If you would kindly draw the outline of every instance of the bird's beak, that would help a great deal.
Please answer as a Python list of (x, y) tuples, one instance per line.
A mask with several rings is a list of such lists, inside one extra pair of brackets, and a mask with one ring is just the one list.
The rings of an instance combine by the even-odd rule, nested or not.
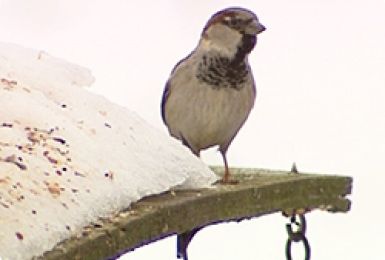
[(256, 35), (266, 30), (265, 26), (262, 25), (258, 20), (254, 19), (246, 26), (245, 33), (251, 35)]

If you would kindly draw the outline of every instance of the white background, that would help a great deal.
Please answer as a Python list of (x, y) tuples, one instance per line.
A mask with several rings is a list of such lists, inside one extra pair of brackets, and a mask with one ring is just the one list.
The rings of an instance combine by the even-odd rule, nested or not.
[[(53, 55), (90, 68), (96, 78), (93, 90), (135, 111), (156, 127), (166, 132), (160, 117), (159, 105), (164, 85), (174, 64), (194, 48), (204, 25), (211, 14), (227, 6), (243, 6), (255, 11), (267, 29), (259, 38), (258, 44), (250, 57), (257, 84), (258, 96), (254, 110), (227, 153), (231, 166), (289, 169), (294, 160), (302, 171), (349, 175), (354, 177), (352, 212), (348, 214), (332, 214), (317, 212), (308, 215), (308, 235), (313, 251), (312, 259), (385, 259), (384, 238), (385, 130), (385, 0), (351, 1), (336, 0), (312, 1), (305, 0), (213, 1), (183, 1), (177, 0), (157, 1), (33, 0), (0, 0), (0, 41), (17, 43), (27, 47), (44, 50)], [(237, 224), (228, 224), (211, 227), (199, 233), (190, 246), (190, 260), (239, 259), (284, 259), (285, 227), (286, 220), (277, 214)], [(170, 238), (127, 254), (123, 259), (175, 259), (175, 238)], [(222, 164), (221, 158), (213, 148), (202, 156), (208, 164)]]

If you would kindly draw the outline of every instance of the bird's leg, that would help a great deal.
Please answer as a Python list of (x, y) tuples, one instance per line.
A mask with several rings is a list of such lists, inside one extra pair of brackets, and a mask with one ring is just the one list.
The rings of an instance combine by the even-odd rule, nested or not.
[(225, 170), (224, 174), (221, 180), (220, 181), (221, 184), (237, 184), (240, 182), (236, 180), (231, 180), (230, 177), (230, 172), (228, 166), (226, 155), (226, 152), (221, 152), (224, 164)]
[(224, 175), (222, 179), (223, 184), (224, 183), (227, 183), (229, 181), (230, 173), (228, 167), (228, 165), (226, 155), (227, 154), (223, 153), (222, 154), (225, 170)]

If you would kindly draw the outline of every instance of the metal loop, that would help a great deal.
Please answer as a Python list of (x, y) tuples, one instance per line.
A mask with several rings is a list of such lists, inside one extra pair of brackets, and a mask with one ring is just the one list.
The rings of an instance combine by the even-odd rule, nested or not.
[[(290, 218), (290, 223), (286, 225), (286, 227), (288, 235), (288, 239), (286, 245), (286, 256), (287, 260), (292, 260), (291, 249), (292, 242), (299, 243), (297, 242), (302, 242), (305, 252), (305, 260), (310, 260), (310, 258), (311, 252), (309, 243), (305, 235), (307, 226), (305, 216), (302, 214), (299, 215), (295, 214)], [(293, 232), (293, 225), (297, 225), (297, 230)], [(299, 221), (296, 220), (296, 216), (299, 216)]]
[(291, 249), (292, 242), (298, 242), (302, 241), (304, 247), (305, 253), (305, 260), (310, 260), (311, 252), (310, 246), (308, 241), (306, 237), (302, 235), (298, 235), (301, 236), (300, 239), (301, 240), (295, 241), (290, 238), (288, 238), (286, 245), (286, 256), (287, 260), (292, 260)]
[[(305, 217), (303, 214), (299, 215), (296, 214), (290, 217), (290, 223), (286, 225), (286, 227), (288, 234), (289, 238), (294, 241), (297, 242), (301, 240), (301, 236), (305, 236), (307, 227), (307, 225)], [(297, 231), (293, 231), (292, 225), (296, 225), (297, 227)], [(299, 216), (299, 223), (296, 219), (296, 216)]]
[(185, 233), (179, 234), (177, 236), (177, 258), (179, 259), (188, 260), (188, 258), (187, 249), (191, 241), (197, 232), (203, 228), (204, 227), (196, 227), (198, 228), (193, 228), (192, 230), (184, 232)]

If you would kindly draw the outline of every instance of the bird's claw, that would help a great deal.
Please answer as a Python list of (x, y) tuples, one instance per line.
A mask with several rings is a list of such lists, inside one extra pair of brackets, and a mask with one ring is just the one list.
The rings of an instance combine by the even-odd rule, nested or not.
[(225, 179), (223, 178), (221, 179), (216, 182), (215, 183), (215, 184), (224, 185), (235, 185), (239, 184), (239, 180), (231, 179)]

